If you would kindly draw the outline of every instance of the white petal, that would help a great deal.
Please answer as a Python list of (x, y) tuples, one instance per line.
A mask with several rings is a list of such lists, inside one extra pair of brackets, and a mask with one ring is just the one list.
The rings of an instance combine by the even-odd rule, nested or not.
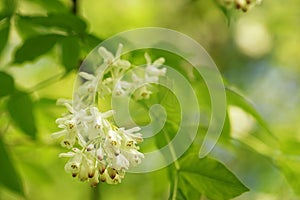
[(165, 61), (165, 59), (161, 57), (161, 58), (158, 59), (153, 62), (153, 65), (157, 67), (162, 65)]
[(129, 169), (128, 168), (130, 164), (128, 160), (127, 161), (126, 157), (121, 154), (119, 154), (119, 155), (115, 157), (114, 162), (112, 166), (114, 168), (117, 170), (125, 169)]
[(151, 64), (151, 58), (147, 52), (144, 54), (144, 56), (146, 60), (147, 64)]
[(95, 78), (95, 76), (91, 74), (84, 72), (79, 72), (79, 76), (80, 76), (85, 79), (88, 80), (94, 80)]
[(86, 146), (86, 142), (80, 133), (78, 135), (77, 133), (78, 142), (81, 147), (85, 147)]
[(72, 102), (72, 100), (60, 98), (60, 99), (57, 100), (56, 104), (59, 105), (64, 105), (66, 103), (71, 104)]
[(58, 138), (65, 135), (67, 132), (66, 130), (61, 130), (63, 131), (56, 132), (51, 134), (51, 137), (54, 138)]
[(109, 111), (102, 113), (102, 117), (105, 118), (107, 118), (112, 116), (116, 113), (115, 112), (114, 110), (109, 110)]
[(131, 66), (131, 63), (129, 61), (125, 60), (117, 60), (119, 61), (114, 64), (116, 65), (120, 68), (127, 69)]
[(60, 152), (59, 157), (72, 157), (76, 155), (76, 153), (72, 152), (69, 152), (65, 153), (61, 153)]
[(62, 104), (72, 113), (74, 113), (74, 109), (73, 108), (70, 104), (66, 103)]
[(134, 83), (142, 83), (142, 79), (138, 77), (135, 73), (132, 73), (132, 77), (131, 77)]
[(106, 49), (107, 48), (101, 47), (98, 49), (98, 52), (105, 61), (112, 61), (114, 58), (113, 54)]
[(120, 57), (122, 53), (123, 45), (120, 43), (118, 46), (118, 48), (116, 52), (116, 58), (119, 58)]

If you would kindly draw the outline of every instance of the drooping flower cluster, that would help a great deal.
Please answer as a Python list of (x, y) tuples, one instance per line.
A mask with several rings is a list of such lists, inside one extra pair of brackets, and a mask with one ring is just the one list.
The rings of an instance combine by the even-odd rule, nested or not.
[(251, 8), (256, 5), (258, 5), (263, 1), (261, 0), (223, 0), (223, 4), (224, 4), (228, 7), (234, 6), (236, 9), (241, 10), (245, 12), (249, 10)]
[[(62, 130), (52, 134), (53, 138), (58, 138), (62, 137), (61, 145), (72, 151), (65, 153), (61, 153), (59, 157), (68, 157), (69, 159), (65, 166), (65, 170), (82, 181), (89, 181), (91, 186), (96, 186), (100, 181), (112, 184), (120, 183), (129, 167), (139, 165), (144, 155), (139, 150), (137, 144), (143, 141), (142, 135), (139, 132), (141, 128), (135, 127), (130, 129), (120, 128), (113, 124), (112, 117), (115, 111), (100, 112), (95, 105), (95, 95), (97, 92), (99, 97), (104, 97), (107, 95), (129, 95), (132, 93), (136, 100), (149, 98), (151, 91), (147, 88), (149, 83), (153, 83), (158, 82), (159, 76), (163, 76), (166, 72), (166, 68), (158, 68), (163, 64), (164, 59), (160, 58), (152, 63), (148, 54), (145, 54), (147, 65), (142, 76), (132, 73), (132, 82), (128, 81), (120, 81), (124, 75), (132, 66), (130, 61), (120, 59), (122, 46), (120, 44), (115, 56), (103, 47), (98, 48), (98, 52), (104, 61), (98, 68), (95, 75), (81, 71), (79, 75), (84, 81), (78, 89), (74, 96), (74, 100), (58, 100), (58, 105), (63, 105), (68, 109), (68, 113), (55, 121)], [(104, 66), (106, 71), (101, 75), (97, 74)], [(136, 87), (141, 84), (145, 84), (139, 88)]]

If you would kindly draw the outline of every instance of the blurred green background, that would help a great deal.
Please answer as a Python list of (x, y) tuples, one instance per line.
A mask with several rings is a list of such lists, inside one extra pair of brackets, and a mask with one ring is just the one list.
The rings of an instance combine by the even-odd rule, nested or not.
[[(70, 16), (74, 6), (72, 1), (65, 0), (61, 1), (25, 0), (8, 1), (0, 0), (0, 47), (4, 46), (0, 57), (0, 69), (13, 77), (17, 89), (30, 94), (33, 104), (37, 132), (36, 139), (32, 140), (30, 135), (23, 134), (17, 123), (13, 123), (5, 109), (7, 97), (0, 98), (0, 126), (2, 142), (22, 182), (27, 199), (33, 200), (72, 199), (92, 199), (94, 194), (89, 185), (72, 179), (64, 170), (65, 159), (58, 159), (58, 154), (64, 150), (58, 146), (58, 142), (51, 139), (50, 134), (58, 130), (54, 121), (65, 109), (55, 106), (56, 98), (71, 98), (76, 74), (76, 70), (66, 68), (65, 64), (70, 63), (75, 67), (98, 42), (118, 33), (129, 29), (152, 26), (164, 27), (179, 31), (195, 39), (207, 50), (217, 65), (226, 83), (232, 87), (238, 88), (254, 105), (272, 132), (272, 137), (257, 123), (255, 117), (248, 114), (242, 106), (228, 106), (230, 125), (230, 144), (220, 142), (211, 155), (224, 163), (229, 169), (233, 171), (250, 190), (235, 200), (275, 200), (279, 199), (296, 200), (300, 192), (300, 105), (300, 4), (300, 0), (272, 1), (264, 0), (261, 5), (255, 7), (246, 13), (232, 9), (226, 13), (215, 0), (154, 0), (150, 1), (132, 0), (77, 0), (76, 14), (88, 25), (81, 35), (80, 50), (73, 61), (61, 61), (61, 56), (68, 55), (57, 45), (32, 59), (21, 59), (16, 53), (24, 41), (39, 32), (44, 33), (48, 31), (58, 33), (60, 29), (55, 30), (49, 25), (46, 29), (33, 27), (20, 16), (44, 16), (48, 13), (66, 13)], [(101, 199), (124, 199), (128, 200), (143, 199), (168, 199), (170, 187), (167, 169), (158, 171), (146, 174), (127, 174), (122, 184), (116, 185), (100, 184), (99, 192)], [(0, 184), (0, 200), (26, 199)], [(63, 16), (61, 20), (77, 27), (77, 21)], [(1, 156), (0, 169), (4, 175), (6, 169), (2, 167), (5, 160)], [(34, 46), (24, 50), (29, 54), (34, 54)], [(9, 35), (6, 45), (5, 32), (9, 26)], [(1, 88), (7, 87), (2, 84)]]

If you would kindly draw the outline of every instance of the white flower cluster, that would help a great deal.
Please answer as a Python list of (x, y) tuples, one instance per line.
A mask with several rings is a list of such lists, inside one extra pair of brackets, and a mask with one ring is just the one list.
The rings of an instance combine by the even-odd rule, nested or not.
[(256, 5), (258, 5), (263, 1), (261, 0), (223, 0), (223, 2), (226, 6), (230, 7), (230, 6), (234, 5), (236, 9), (241, 10), (245, 12), (249, 10), (251, 8)]
[[(144, 71), (142, 76), (139, 76), (134, 73), (133, 72), (131, 76), (132, 82), (124, 81), (120, 80), (124, 75), (127, 70), (131, 67), (131, 63), (129, 61), (120, 59), (120, 55), (122, 50), (122, 45), (120, 45), (115, 56), (110, 52), (105, 49), (104, 47), (100, 47), (98, 51), (101, 56), (103, 57), (104, 61), (109, 67), (106, 69), (105, 74), (110, 74), (110, 76), (104, 79), (99, 85), (98, 90), (100, 97), (103, 97), (108, 94), (112, 93), (117, 96), (129, 95), (131, 92), (135, 91), (133, 95), (136, 100), (145, 99), (150, 98), (151, 91), (147, 87), (147, 83), (157, 83), (159, 79), (159, 76), (164, 76), (166, 72), (166, 68), (158, 68), (165, 62), (164, 58), (160, 58), (156, 60), (152, 63), (151, 59), (147, 53), (145, 53), (145, 57), (147, 62), (147, 65)], [(82, 78), (87, 76), (85, 73), (81, 73)], [(93, 80), (92, 76), (88, 80)], [(143, 86), (141, 87), (137, 89), (137, 86)]]
[[(96, 186), (100, 181), (112, 184), (120, 183), (125, 174), (125, 172), (130, 166), (134, 166), (141, 163), (141, 159), (145, 156), (139, 151), (137, 144), (143, 141), (142, 135), (139, 132), (141, 128), (135, 127), (130, 129), (120, 128), (115, 125), (110, 119), (114, 113), (112, 110), (105, 112), (100, 112), (94, 102), (96, 92), (100, 98), (110, 94), (120, 95), (129, 95), (135, 90), (133, 94), (136, 100), (148, 98), (151, 92), (147, 87), (147, 83), (152, 82), (157, 82), (160, 76), (166, 75), (166, 68), (158, 68), (163, 64), (164, 59), (160, 58), (152, 63), (148, 54), (145, 54), (147, 65), (144, 69), (144, 72), (142, 77), (132, 73), (132, 82), (124, 81), (120, 80), (124, 75), (132, 66), (130, 61), (120, 59), (122, 47), (120, 44), (115, 56), (103, 47), (98, 48), (98, 52), (105, 62), (96, 70), (96, 74), (101, 69), (106, 68), (102, 76), (90, 74), (85, 72), (80, 72), (79, 75), (84, 79), (84, 83), (78, 88), (73, 100), (58, 100), (58, 104), (66, 106), (68, 113), (55, 121), (62, 130), (52, 134), (53, 138), (64, 137), (60, 145), (71, 150), (70, 152), (60, 154), (60, 157), (68, 157), (69, 159), (65, 166), (65, 170), (82, 181), (89, 181), (91, 186)], [(137, 89), (135, 85), (146, 84)]]

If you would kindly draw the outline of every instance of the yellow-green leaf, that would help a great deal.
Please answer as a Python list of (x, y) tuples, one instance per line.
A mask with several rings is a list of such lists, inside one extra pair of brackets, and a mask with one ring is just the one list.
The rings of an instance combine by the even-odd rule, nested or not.
[(67, 71), (69, 71), (76, 68), (79, 68), (79, 58), (80, 52), (78, 38), (74, 36), (68, 36), (70, 37), (66, 37), (61, 41), (62, 53), (61, 57), (62, 63)]
[(13, 77), (12, 77), (8, 74), (4, 72), (1, 72), (0, 70), (0, 97), (8, 95), (14, 92), (14, 81)]
[(17, 193), (23, 196), (24, 195), (22, 183), (17, 171), (16, 170), (11, 159), (9, 155), (9, 153), (6, 149), (5, 145), (3, 143), (2, 138), (0, 138), (0, 159), (1, 163), (0, 178), (0, 184), (5, 187), (11, 190), (12, 191)]
[(28, 135), (32, 138), (35, 139), (37, 130), (34, 117), (32, 100), (28, 94), (23, 92), (17, 92), (10, 96), (10, 97), (7, 104), (7, 109), (11, 117), (14, 122), (24, 133)]
[(179, 178), (185, 181), (190, 184), (191, 188), (189, 189), (195, 190), (205, 196), (212, 200), (227, 200), (236, 197), (249, 190), (236, 176), (221, 163), (213, 159), (207, 157), (200, 159), (197, 154), (192, 154), (185, 157), (180, 161), (180, 165)]
[(33, 37), (30, 38), (24, 41), (23, 45), (16, 51), (15, 56), (15, 63), (22, 63), (26, 61), (32, 61), (40, 56), (41, 56), (47, 53), (55, 44), (61, 37), (60, 35), (54, 34), (48, 34), (46, 35), (40, 35)]

